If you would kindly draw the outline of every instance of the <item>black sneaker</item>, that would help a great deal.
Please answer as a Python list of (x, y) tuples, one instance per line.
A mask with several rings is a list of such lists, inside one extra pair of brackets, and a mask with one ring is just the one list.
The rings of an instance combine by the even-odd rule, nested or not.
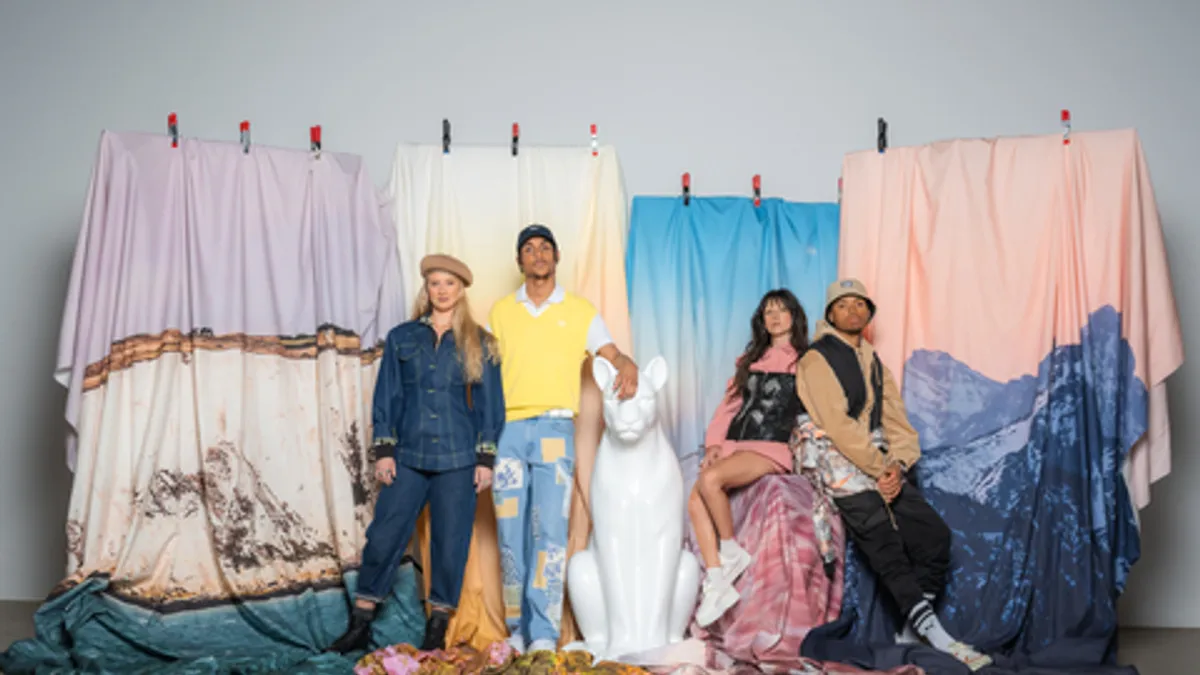
[(431, 651), (445, 649), (445, 635), (450, 619), (449, 614), (445, 612), (434, 610), (427, 621), (425, 631), (425, 635), (422, 643), (420, 647), (421, 651)]
[(370, 643), (372, 622), (375, 616), (375, 609), (368, 610), (355, 606), (351, 615), (349, 627), (346, 632), (333, 643), (326, 651), (343, 654), (366, 651)]

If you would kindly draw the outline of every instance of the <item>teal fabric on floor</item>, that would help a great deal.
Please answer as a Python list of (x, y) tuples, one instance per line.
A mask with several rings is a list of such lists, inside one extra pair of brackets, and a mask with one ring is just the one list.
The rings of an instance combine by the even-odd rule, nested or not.
[[(348, 626), (349, 592), (355, 586), (356, 572), (345, 573), (345, 587), (303, 591), (283, 597), (242, 600), (211, 607), (161, 612), (137, 606), (112, 594), (108, 578), (95, 576), (47, 600), (35, 615), (36, 638), (15, 643), (0, 656), (0, 672), (8, 674), (52, 674), (88, 673), (132, 675), (184, 675), (211, 673), (348, 673), (361, 654), (341, 655), (322, 653)], [(407, 560), (398, 570), (395, 585), (374, 626), (374, 648), (400, 643), (419, 644), (423, 637), (425, 617), (419, 596), (420, 578), (417, 568)]]

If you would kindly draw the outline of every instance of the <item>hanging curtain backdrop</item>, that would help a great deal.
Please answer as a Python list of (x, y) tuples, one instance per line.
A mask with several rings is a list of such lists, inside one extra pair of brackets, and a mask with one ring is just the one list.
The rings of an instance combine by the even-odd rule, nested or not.
[[(69, 392), (67, 411), (77, 463), (68, 516), (68, 576), (36, 614), (37, 639), (18, 643), (0, 658), (4, 673), (32, 672), (34, 668), (132, 673), (285, 670), (309, 659), (310, 672), (343, 672), (350, 662), (320, 653), (345, 628), (354, 572), (373, 509), (374, 488), (365, 454), (379, 341), (404, 312), (406, 297), (395, 261), (393, 228), (358, 157), (326, 153), (317, 161), (304, 152), (255, 147), (246, 155), (237, 144), (184, 140), (176, 150), (160, 135), (104, 133), (92, 177), (63, 320), (56, 376)], [(419, 639), (424, 628), (414, 567), (400, 570), (395, 595), (376, 636), (385, 642)]]
[[(1131, 492), (1145, 504), (1150, 479), (1166, 473), (1169, 446), (1162, 386), (1183, 361), (1180, 331), (1154, 197), (1139, 140), (1132, 131), (1073, 134), (1067, 147), (1058, 136), (955, 141), (846, 156), (840, 270), (863, 280), (879, 306), (871, 335), (882, 360), (903, 376), (903, 394), (925, 455), (917, 467), (918, 482), (953, 531), (953, 573), (942, 613), (951, 631), (979, 647), (1015, 653), (1001, 667), (1103, 665), (1115, 657), (1116, 601), (1140, 552)], [(873, 579), (853, 557), (847, 567), (846, 609), (857, 609), (857, 630), (846, 640), (836, 640), (844, 626), (808, 638), (806, 656), (856, 655), (869, 666), (898, 653), (853, 649), (853, 645), (892, 643), (894, 625), (876, 593)], [(940, 666), (946, 662), (918, 648), (908, 655), (921, 665)], [(1131, 465), (1128, 487), (1122, 469)]]
[[(619, 160), (614, 149), (603, 146), (594, 158), (589, 148), (554, 148), (522, 147), (516, 158), (507, 147), (453, 146), (450, 154), (443, 154), (441, 146), (400, 145), (397, 149), (389, 191), (397, 233), (396, 243), (410, 289), (420, 288), (419, 258), (440, 251), (460, 258), (471, 267), (475, 281), (468, 293), (475, 318), (484, 324), (493, 303), (517, 289), (524, 282), (516, 263), (516, 238), (521, 228), (536, 221), (553, 229), (561, 252), (557, 283), (592, 302), (602, 314), (619, 349), (630, 354), (631, 345), (624, 263), (627, 219)], [(459, 606), (447, 634), (448, 643), (463, 639), (479, 650), (506, 637), (499, 556), (491, 493), (484, 493), (478, 503), (474, 533)], [(586, 546), (591, 523), (585, 506), (593, 460), (602, 427), (600, 393), (592, 381), (589, 362), (580, 372), (584, 382), (576, 434), (576, 470), (567, 556)], [(563, 615), (563, 644), (578, 636), (569, 609)], [(427, 513), (419, 527), (423, 558), (428, 559)]]
[(667, 359), (670, 375), (663, 395), (666, 430), (683, 462), (687, 485), (694, 481), (705, 431), (734, 372), (735, 362), (750, 338), (750, 319), (763, 295), (773, 288), (786, 287), (796, 295), (809, 318), (809, 334), (823, 311), (825, 287), (835, 280), (839, 245), (839, 212), (837, 204), (805, 204), (763, 198), (760, 208), (744, 197), (692, 198), (686, 207), (680, 197), (636, 197), (633, 202), (627, 263), (636, 358), (641, 362), (660, 354)]

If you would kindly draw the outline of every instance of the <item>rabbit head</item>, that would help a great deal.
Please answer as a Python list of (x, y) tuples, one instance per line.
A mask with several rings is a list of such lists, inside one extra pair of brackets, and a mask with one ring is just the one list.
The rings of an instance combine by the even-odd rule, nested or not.
[(658, 422), (657, 394), (661, 391), (667, 380), (667, 369), (664, 357), (657, 356), (639, 370), (637, 394), (626, 400), (619, 400), (612, 387), (618, 372), (611, 362), (601, 357), (596, 357), (593, 364), (593, 376), (603, 395), (603, 414), (608, 434), (626, 444), (632, 444), (641, 439), (649, 429), (653, 428)]

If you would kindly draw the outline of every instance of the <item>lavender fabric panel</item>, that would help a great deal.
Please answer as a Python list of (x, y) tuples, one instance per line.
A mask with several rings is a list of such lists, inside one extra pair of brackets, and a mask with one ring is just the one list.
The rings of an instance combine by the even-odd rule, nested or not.
[(215, 334), (312, 335), (320, 325), (332, 324), (360, 335), (368, 348), (404, 317), (407, 299), (395, 253), (394, 228), (359, 157), (326, 152), (318, 159), (303, 151), (253, 146), (246, 155), (239, 144), (182, 139), (177, 149), (162, 135), (103, 132), (89, 189), (60, 334), (56, 379), (68, 389), (67, 420), (76, 424), (84, 369), (107, 355), (113, 342), (138, 334), (209, 329)]

